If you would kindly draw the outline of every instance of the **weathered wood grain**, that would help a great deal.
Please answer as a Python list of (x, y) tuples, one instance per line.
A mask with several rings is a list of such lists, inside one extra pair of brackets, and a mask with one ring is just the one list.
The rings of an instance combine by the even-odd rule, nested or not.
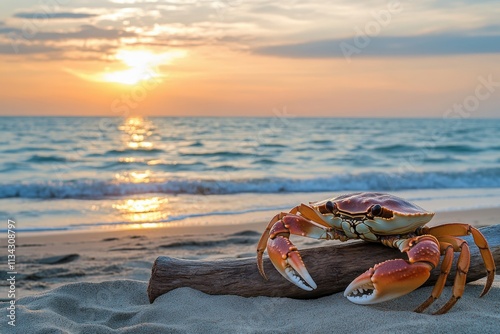
[[(224, 294), (248, 297), (255, 296), (266, 296), (285, 297), (306, 299), (315, 298), (343, 291), (353, 279), (377, 263), (394, 258), (406, 258), (404, 253), (374, 243), (358, 242), (300, 250), (309, 272), (317, 284), (318, 288), (312, 291), (305, 291), (290, 283), (277, 272), (267, 257), (264, 258), (264, 268), (270, 280), (264, 280), (258, 272), (255, 258), (213, 261), (203, 261), (183, 260), (161, 256), (157, 258), (153, 266), (148, 288), (148, 295), (151, 303), (159, 296), (179, 287), (188, 287), (199, 290), (208, 294), (220, 295)], [(471, 264), (467, 278), (467, 282), (479, 279), (485, 276), (485, 269), (477, 247), (475, 247), (471, 236), (463, 237), (471, 246)], [(500, 224), (480, 229), (487, 239), (494, 256), (497, 268), (500, 268)], [(432, 271), (431, 277), (424, 285), (430, 285), (434, 284), (439, 273), (439, 267)], [(452, 272), (448, 280), (448, 284), (452, 283), (454, 272)]]

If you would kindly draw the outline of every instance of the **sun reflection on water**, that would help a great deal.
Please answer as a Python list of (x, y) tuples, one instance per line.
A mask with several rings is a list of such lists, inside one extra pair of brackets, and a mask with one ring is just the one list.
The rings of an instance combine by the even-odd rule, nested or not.
[[(118, 213), (124, 222), (130, 223), (127, 228), (152, 228), (164, 226), (166, 225), (160, 222), (168, 218), (171, 214), (168, 208), (169, 199), (157, 196), (142, 198), (131, 198), (117, 201), (112, 206)], [(135, 155), (134, 151), (141, 155), (139, 158), (131, 156), (119, 158), (121, 162), (128, 163), (142, 163), (147, 162), (153, 158), (148, 156), (154, 148), (155, 134), (154, 135), (155, 126), (151, 121), (142, 117), (128, 117), (119, 128), (122, 132), (122, 144), (126, 147), (125, 151)], [(123, 183), (144, 184), (161, 181), (149, 168), (142, 170), (122, 171), (115, 174), (116, 182)]]
[(149, 170), (146, 170), (142, 171), (124, 172), (115, 174), (115, 177), (118, 182), (123, 183), (149, 183), (153, 180), (151, 171)]
[[(145, 157), (136, 157), (130, 156), (124, 157), (120, 157), (119, 161), (123, 163), (144, 163), (148, 164), (149, 160), (154, 159), (151, 157), (147, 157), (148, 153), (154, 152), (156, 136), (154, 132), (155, 128), (154, 124), (149, 120), (139, 116), (127, 118), (119, 128), (122, 133), (122, 142), (125, 147), (125, 152), (130, 152), (132, 155), (135, 150), (140, 154), (144, 153)], [(154, 174), (151, 170), (147, 169), (146, 170), (124, 171), (115, 174), (115, 179), (120, 183), (149, 183), (155, 181), (159, 181), (159, 179), (154, 177)]]
[(119, 211), (120, 215), (128, 222), (136, 223), (140, 223), (141, 227), (157, 227), (162, 224), (157, 222), (165, 219), (169, 216), (169, 212), (165, 209), (168, 202), (168, 198), (153, 197), (148, 198), (136, 199), (126, 199), (112, 205), (113, 208)]
[(134, 149), (138, 149), (149, 150), (154, 147), (153, 143), (150, 139), (153, 133), (153, 126), (152, 122), (141, 117), (131, 117), (126, 119), (124, 124), (118, 128), (124, 132), (124, 137), (123, 141), (129, 148)]

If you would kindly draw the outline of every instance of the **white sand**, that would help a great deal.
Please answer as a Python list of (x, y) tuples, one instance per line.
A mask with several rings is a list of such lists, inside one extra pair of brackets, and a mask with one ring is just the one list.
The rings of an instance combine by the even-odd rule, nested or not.
[[(232, 296), (211, 296), (186, 288), (177, 289), (157, 298), (153, 304), (149, 304), (146, 290), (153, 261), (158, 255), (206, 260), (254, 256), (259, 233), (250, 231), (262, 231), (264, 223), (235, 226), (184, 228), (117, 231), (103, 233), (57, 234), (38, 236), (19, 235), (19, 271), (17, 296), (27, 296), (17, 301), (16, 328), (8, 326), (4, 311), (0, 325), (0, 333), (211, 333), (365, 333), (500, 333), (500, 276), (496, 276), (494, 286), (484, 298), (478, 298), (482, 288), (480, 281), (466, 285), (464, 296), (447, 315), (417, 314), (411, 311), (429, 296), (432, 287), (423, 288), (396, 300), (372, 306), (361, 306), (350, 303), (341, 293), (315, 300), (299, 300), (263, 297), (247, 298)], [(433, 222), (440, 223), (454, 220), (488, 222), (497, 221), (500, 209), (474, 211), (451, 212), (437, 215)], [(67, 262), (47, 264), (44, 258), (78, 253)], [(300, 249), (326, 243), (309, 239), (303, 239), (296, 242)], [(446, 287), (442, 297), (431, 307), (431, 311), (444, 304), (450, 296), (451, 288)], [(7, 304), (0, 304), (3, 310)]]
[[(351, 303), (338, 294), (315, 300), (299, 300), (263, 297), (247, 298), (232, 296), (211, 296), (186, 288), (177, 289), (158, 298), (153, 304), (149, 304), (146, 294), (147, 283), (129, 280), (111, 281), (99, 283), (82, 283), (70, 284), (38, 296), (26, 297), (19, 301), (17, 333), (219, 333), (405, 333), (500, 333), (500, 277), (497, 276), (494, 286), (488, 295), (478, 299), (482, 286), (477, 283), (468, 284), (465, 295), (448, 314), (437, 316), (415, 313), (410, 311), (428, 296), (432, 288), (427, 287), (393, 301), (371, 306), (360, 306)], [(442, 298), (439, 305), (447, 299)]]

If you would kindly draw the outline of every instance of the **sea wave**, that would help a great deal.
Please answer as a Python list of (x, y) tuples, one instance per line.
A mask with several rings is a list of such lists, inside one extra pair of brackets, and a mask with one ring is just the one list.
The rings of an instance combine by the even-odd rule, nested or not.
[(37, 163), (59, 163), (66, 162), (70, 161), (70, 160), (64, 157), (55, 155), (49, 155), (47, 156), (34, 154), (30, 158), (26, 160), (26, 162)]
[(115, 180), (106, 181), (90, 180), (54, 181), (11, 184), (0, 184), (0, 198), (26, 198), (49, 199), (53, 198), (96, 199), (154, 193), (177, 194), (201, 194), (205, 195), (247, 193), (281, 193), (304, 192), (321, 192), (350, 190), (369, 191), (381, 191), (415, 189), (447, 189), (470, 188), (500, 188), (500, 168), (483, 168), (460, 171), (408, 172), (398, 173), (381, 173), (371, 172), (352, 174), (345, 173), (331, 176), (306, 179), (300, 178), (256, 178), (216, 180), (212, 179), (201, 180), (187, 179), (176, 179), (159, 182), (135, 183), (119, 182)]
[(51, 151), (55, 151), (55, 149), (47, 147), (35, 147), (27, 146), (29, 147), (24, 147), (9, 149), (5, 149), (1, 151), (3, 153), (12, 154), (28, 152), (34, 152)]
[(137, 153), (142, 154), (153, 154), (164, 153), (165, 151), (161, 149), (153, 148), (133, 148), (128, 149), (117, 149), (109, 150), (103, 155), (108, 156), (117, 156), (128, 155)]
[(232, 151), (228, 151), (198, 152), (189, 152), (181, 151), (178, 153), (182, 156), (189, 157), (224, 157), (229, 158), (250, 157), (257, 157), (261, 156), (261, 155), (250, 152)]

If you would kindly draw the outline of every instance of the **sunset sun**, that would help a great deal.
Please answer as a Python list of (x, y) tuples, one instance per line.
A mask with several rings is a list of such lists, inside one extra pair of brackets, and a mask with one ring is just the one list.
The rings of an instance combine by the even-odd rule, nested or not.
[(158, 67), (161, 65), (169, 64), (172, 60), (183, 56), (184, 52), (169, 52), (157, 54), (146, 50), (119, 50), (115, 56), (115, 59), (126, 65), (128, 69), (118, 71), (106, 72), (102, 74), (101, 81), (116, 83), (127, 85), (134, 85), (142, 81), (154, 78), (160, 78), (166, 75), (160, 73)]

